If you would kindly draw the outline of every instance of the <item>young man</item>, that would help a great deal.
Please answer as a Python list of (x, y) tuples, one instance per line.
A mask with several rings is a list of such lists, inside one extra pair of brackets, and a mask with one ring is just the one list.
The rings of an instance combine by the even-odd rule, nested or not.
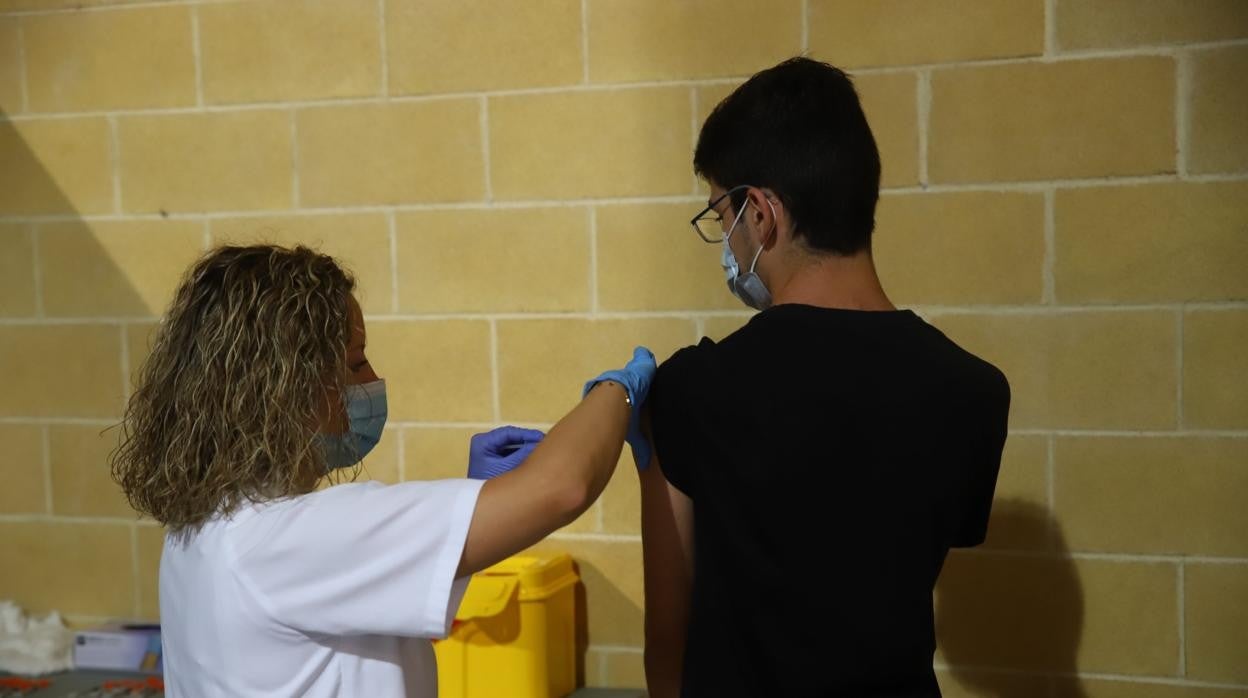
[(707, 208), (692, 221), (702, 239), (719, 244), (730, 290), (760, 314), (719, 344), (707, 339), (676, 354), (658, 370), (648, 406), (655, 457), (641, 475), (646, 595), (646, 670), (651, 696), (940, 696), (931, 664), (935, 647), (932, 590), (949, 549), (983, 542), (1007, 426), (1009, 385), (998, 369), (966, 352), (916, 315), (893, 307), (877, 276), (870, 251), (880, 174), (879, 154), (851, 82), (843, 71), (800, 57), (757, 74), (718, 105), (702, 127), (693, 164), (712, 189)]

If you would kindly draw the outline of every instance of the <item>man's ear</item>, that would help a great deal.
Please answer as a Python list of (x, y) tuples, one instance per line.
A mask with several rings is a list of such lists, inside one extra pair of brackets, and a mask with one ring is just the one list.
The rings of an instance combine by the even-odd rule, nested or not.
[(748, 192), (747, 205), (749, 209), (746, 215), (750, 218), (750, 223), (755, 232), (757, 241), (766, 249), (770, 249), (779, 241), (778, 228), (779, 221), (776, 215), (776, 210), (767, 197), (767, 193), (761, 190), (752, 189)]

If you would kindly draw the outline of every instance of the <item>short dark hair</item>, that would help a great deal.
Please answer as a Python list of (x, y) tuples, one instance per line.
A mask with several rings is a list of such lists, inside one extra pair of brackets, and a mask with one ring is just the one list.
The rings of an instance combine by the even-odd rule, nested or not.
[[(694, 154), (695, 173), (725, 189), (745, 184), (774, 190), (793, 220), (795, 237), (803, 238), (812, 249), (848, 256), (870, 247), (881, 169), (877, 147), (851, 80), (840, 68), (799, 56), (757, 73), (718, 104), (703, 125)], [(744, 204), (744, 192), (733, 196), (734, 209)]]

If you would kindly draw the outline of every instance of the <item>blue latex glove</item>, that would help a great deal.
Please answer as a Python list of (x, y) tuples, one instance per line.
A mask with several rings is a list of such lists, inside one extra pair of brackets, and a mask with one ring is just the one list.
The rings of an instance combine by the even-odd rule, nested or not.
[(468, 471), (467, 477), (471, 479), (488, 480), (510, 471), (522, 463), (533, 452), (545, 436), (542, 431), (506, 426), (484, 433), (476, 434), (471, 438)]
[(599, 383), (608, 380), (620, 384), (627, 390), (632, 406), (632, 412), (626, 437), (626, 441), (631, 447), (635, 463), (639, 470), (644, 469), (649, 465), (652, 453), (652, 447), (644, 435), (641, 426), (642, 408), (647, 397), (657, 366), (654, 355), (646, 347), (636, 347), (633, 358), (623, 369), (608, 371), (587, 383), (584, 389), (583, 396)]

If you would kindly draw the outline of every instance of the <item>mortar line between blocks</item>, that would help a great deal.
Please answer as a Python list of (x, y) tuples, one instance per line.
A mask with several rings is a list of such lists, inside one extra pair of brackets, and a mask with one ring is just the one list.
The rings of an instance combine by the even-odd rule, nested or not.
[(636, 646), (622, 645), (609, 645), (591, 644), (586, 647), (599, 653), (616, 654), (644, 654), (644, 649)]
[(482, 153), (484, 184), (484, 200), (489, 203), (493, 203), (492, 179), (491, 146), (489, 131), (489, 111), (488, 107), (489, 99), (482, 95), (479, 99), (479, 122)]
[(50, 425), (42, 425), (40, 429), (41, 447), (41, 457), (43, 473), (44, 495), (44, 509), (47, 516), (54, 516), (53, 505), (53, 483), (51, 466)]
[(809, 0), (802, 0), (801, 5), (801, 29), (800, 46), (802, 55), (808, 55), (810, 50), (809, 32), (810, 16), (810, 5)]
[(1187, 674), (1186, 641), (1185, 584), (1185, 561), (1180, 561), (1177, 567), (1177, 590), (1178, 632), (1179, 640), (1178, 675), (1185, 678)]
[(582, 532), (565, 532), (557, 531), (551, 534), (550, 539), (555, 540), (561, 540), (587, 542), (628, 543), (641, 543), (641, 535), (596, 533)]
[(19, 78), (20, 104), (22, 113), (29, 112), (30, 107), (28, 77), (27, 76), (27, 63), (25, 45), (25, 31), (24, 22), (17, 18), (15, 21), (16, 27), (18, 60)]
[(1056, 225), (1055, 220), (1056, 192), (1053, 188), (1044, 192), (1043, 228), (1044, 244), (1044, 258), (1042, 268), (1042, 303), (1051, 306), (1056, 305), (1056, 279), (1055, 275), (1056, 261)]
[(192, 37), (192, 50), (195, 72), (196, 106), (202, 108), (204, 104), (203, 73), (198, 4), (193, 4), (190, 9)]
[[(365, 213), (482, 210), (521, 210), (539, 208), (581, 208), (589, 206), (618, 206), (642, 204), (696, 204), (705, 202), (693, 193), (609, 198), (551, 199), (415, 203), (401, 204), (364, 204), (340, 206), (304, 207), (298, 211), (299, 215), (332, 215)], [(1184, 181), (1199, 183), (1248, 181), (1248, 172), (1202, 175), (1191, 175), (1182, 179), (1175, 175), (1136, 176), (1093, 179), (1032, 181), (1008, 183), (934, 184), (926, 186), (881, 188), (882, 197), (965, 192), (982, 193), (1040, 193), (1055, 188), (1059, 190), (1106, 187), (1123, 187)], [(162, 220), (211, 220), (227, 218), (256, 218), (291, 215), (291, 208), (276, 209), (214, 210), (171, 212), (166, 216), (156, 213), (100, 214), (0, 214), (0, 223), (33, 223)]]
[(1044, 56), (1050, 58), (1058, 55), (1057, 10), (1057, 0), (1045, 0), (1045, 8), (1044, 27), (1045, 31), (1044, 40)]
[(1097, 178), (1080, 178), (1049, 180), (1024, 180), (1008, 182), (946, 183), (917, 186), (887, 187), (880, 189), (883, 196), (928, 193), (981, 192), (1004, 192), (1041, 193), (1050, 189), (1066, 189), (1123, 187), (1184, 181), (1199, 182), (1248, 181), (1248, 172), (1203, 175), (1190, 175), (1182, 179), (1176, 174), (1114, 176)]
[[(194, 106), (121, 108), (106, 110), (56, 111), (9, 115), (4, 120), (16, 121), (34, 119), (68, 119), (104, 116), (111, 113), (126, 116), (185, 115), (199, 113), (241, 112), (292, 109), (310, 109), (326, 107), (376, 106), (388, 104), (406, 104), (468, 100), (483, 97), (516, 97), (675, 88), (693, 86), (736, 85), (750, 76), (737, 77), (639, 81), (634, 82), (581, 84), (577, 83), (560, 86), (393, 95), (386, 97), (380, 96), (334, 97), (206, 104)], [(865, 69), (859, 72), (885, 72), (879, 70)], [(897, 72), (896, 68), (886, 72)]]
[(120, 346), (120, 353), (123, 405), (123, 412), (131, 392), (131, 378), (130, 361), (128, 339), (127, 335), (129, 326), (125, 323), (119, 324)]
[(589, 240), (590, 256), (589, 267), (590, 301), (590, 317), (597, 317), (600, 313), (600, 307), (598, 275), (598, 236), (596, 208), (592, 206), (588, 208)]
[(392, 209), (386, 212), (390, 259), (391, 309), (392, 313), (398, 313), (400, 309), (399, 270), (396, 214)]
[(1178, 429), (1182, 430), (1185, 426), (1184, 397), (1184, 359), (1185, 329), (1184, 325), (1185, 313), (1184, 308), (1179, 308), (1176, 314), (1176, 409), (1176, 419)]
[(910, 306), (914, 311), (935, 316), (948, 315), (1014, 315), (1018, 316), (1071, 314), (1091, 312), (1105, 313), (1114, 312), (1144, 312), (1173, 311), (1177, 309), (1227, 310), (1248, 308), (1248, 302), (1240, 301), (1210, 301), (1206, 302), (1178, 304), (1151, 303), (1091, 304), (1057, 304), (1050, 306), (1038, 305), (954, 306)]
[[(557, 320), (621, 320), (719, 318), (749, 318), (746, 314), (716, 310), (676, 310), (672, 311), (602, 311), (598, 313), (583, 311), (562, 311), (475, 313), (365, 313), (365, 319), (371, 322), (432, 322), (450, 320), (485, 322), (492, 320), (508, 321)], [(1117, 313), (1122, 314), (1173, 311), (1180, 307), (1175, 304), (1126, 304), (1119, 305), (925, 306), (910, 306), (911, 310), (929, 319), (951, 316), (994, 316), (1025, 317)], [(22, 317), (0, 318), (0, 326), (103, 325), (158, 322), (160, 318), (154, 315), (121, 316), (44, 317), (40, 318)], [(1185, 303), (1186, 310), (1248, 310), (1248, 301)], [(1102, 431), (1120, 433), (1146, 433), (1159, 430), (1141, 429), (1091, 429), (1087, 431)], [(1236, 433), (1236, 430), (1198, 429), (1185, 429), (1186, 432), (1210, 434), (1221, 433)], [(1031, 428), (1014, 430), (1035, 432), (1044, 430)], [(1174, 429), (1164, 433), (1175, 434)]]
[(1221, 557), (1173, 554), (1090, 552), (1063, 552), (999, 548), (985, 549), (960, 549), (957, 554), (968, 556), (1042, 559), (1055, 560), (1083, 560), (1127, 563), (1176, 565), (1180, 562), (1215, 565), (1248, 565), (1248, 558), (1232, 557)]
[[(489, 421), (461, 422), (441, 422), (395, 421), (393, 426), (414, 430), (455, 429), (490, 430), (499, 425)], [(515, 427), (536, 429), (545, 431), (553, 427), (553, 423), (543, 422), (526, 422), (522, 420), (516, 420), (511, 424)]]
[(36, 224), (32, 223), (27, 226), (27, 232), (31, 245), (32, 280), (35, 294), (35, 319), (41, 319), (45, 318), (44, 283), (42, 269), (40, 243), (41, 234)]
[(581, 12), (581, 40), (580, 44), (582, 64), (582, 84), (588, 84), (590, 80), (589, 51), (589, 5), (588, 0), (581, 0), (580, 6)]
[(1076, 49), (1061, 51), (1051, 62), (1058, 62), (1064, 60), (1083, 60), (1099, 58), (1123, 58), (1153, 56), (1175, 56), (1182, 51), (1200, 51), (1227, 48), (1233, 48), (1248, 45), (1248, 38), (1236, 38), (1198, 42), (1137, 46), (1120, 49)]
[[(61, 425), (78, 426), (88, 426), (105, 428), (117, 425), (118, 418), (32, 417), (7, 417), (0, 417), (0, 425), (57, 426)], [(489, 421), (420, 421), (395, 419), (387, 421), (387, 425), (396, 428), (427, 429), (490, 429), (497, 425)], [(517, 427), (547, 430), (553, 427), (554, 422), (532, 422), (518, 420), (514, 423)]]
[[(68, 614), (62, 614), (63, 621), (71, 627), (86, 627), (100, 625), (116, 621), (115, 617), (78, 614)], [(71, 692), (71, 696), (76, 695)]]
[[(414, 211), (435, 211), (552, 208), (578, 208), (591, 205), (600, 206), (676, 203), (697, 203), (705, 201), (692, 192), (635, 196), (567, 198), (563, 199), (528, 199), (421, 202), (398, 204), (379, 204), (363, 203), (351, 205), (308, 207), (299, 210), (300, 215), (329, 215), (345, 213), (372, 213), (393, 210), (401, 212)], [(1194, 175), (1181, 178), (1174, 174), (1122, 176), (1057, 180), (931, 184), (924, 186), (885, 187), (881, 189), (881, 196), (896, 196), (963, 192), (986, 193), (1042, 193), (1047, 190), (1118, 187), (1183, 182), (1207, 183), (1248, 181), (1248, 171), (1240, 172)], [(211, 210), (173, 212), (166, 216), (155, 213), (103, 214), (0, 214), (0, 222), (61, 222), (203, 218), (245, 218), (290, 215), (290, 208), (273, 209)]]
[(1190, 131), (1188, 108), (1191, 80), (1191, 54), (1185, 51), (1180, 51), (1175, 54), (1175, 133), (1176, 173), (1181, 177), (1186, 177), (1188, 173), (1189, 130)]
[(122, 526), (143, 525), (138, 522), (130, 519), (117, 517), (59, 515), (39, 514), (0, 514), (0, 522), (9, 523), (41, 523), (64, 524), (86, 524), (108, 526)]
[(68, 6), (56, 8), (7, 11), (0, 11), (0, 16), (11, 16), (15, 17), (69, 14), (105, 13), (139, 9), (147, 9), (151, 8), (185, 6), (193, 4), (224, 4), (236, 2), (238, 0), (144, 0), (136, 2), (110, 5), (87, 6), (82, 3), (76, 3)]
[(1052, 435), (1058, 437), (1081, 438), (1248, 438), (1248, 430), (1209, 430), (1187, 429), (1123, 430), (1101, 429), (1032, 429), (1023, 428), (1009, 430), (1009, 436), (1037, 436)]
[(137, 527), (133, 522), (129, 527), (131, 556), (132, 588), (133, 617), (137, 619), (141, 616), (142, 602), (142, 595), (140, 581), (139, 550)]
[[(699, 132), (699, 126), (698, 119), (699, 111), (698, 86), (690, 86), (690, 152), (692, 153), (696, 151)], [(696, 196), (698, 193), (698, 175), (695, 173), (691, 173), (691, 196)]]
[[(518, 210), (540, 208), (580, 208), (593, 205), (631, 205), (636, 204), (695, 203), (700, 200), (692, 193), (634, 197), (567, 199), (560, 200), (540, 199), (527, 200), (446, 202), (399, 204), (365, 204), (341, 206), (304, 207), (298, 211), (298, 215), (333, 215), (369, 213), (479, 210)], [(158, 213), (102, 214), (66, 214), (0, 215), (0, 222), (62, 222), (188, 219), (257, 218), (273, 216), (289, 216), (293, 211), (288, 208), (274, 209), (213, 210), (174, 212), (163, 215)]]
[(67, 425), (88, 426), (107, 427), (116, 424), (116, 419), (92, 418), (40, 417), (0, 417), (0, 424), (11, 425), (23, 425), (46, 426)]
[(919, 163), (919, 180), (921, 189), (926, 189), (930, 186), (929, 163), (929, 127), (931, 108), (931, 70), (921, 70), (916, 73), (917, 104)]
[(494, 422), (498, 424), (501, 420), (501, 404), (499, 346), (497, 320), (490, 320), (489, 324), (490, 332), (489, 338), (490, 344), (491, 372), (492, 402), (492, 413)]
[(1004, 676), (1051, 678), (1058, 679), (1090, 679), (1103, 681), (1184, 687), (1226, 689), (1235, 691), (1248, 692), (1248, 685), (1196, 680), (1173, 677), (1119, 674), (1100, 672), (1048, 672), (1032, 670), (1003, 668), (985, 665), (965, 664), (951, 664), (947, 662), (935, 661), (933, 667), (939, 670), (953, 670), (957, 669)]
[[(1055, 434), (1050, 433), (1046, 439), (1046, 496), (1049, 516), (1056, 517), (1056, 458), (1057, 438)], [(1055, 525), (1045, 533), (1045, 543), (1049, 550), (1056, 550), (1060, 541), (1060, 533)]]
[[(584, 311), (563, 311), (476, 313), (365, 313), (365, 319), (371, 322), (430, 322), (452, 320), (483, 322), (493, 320), (508, 321), (555, 320), (621, 320), (719, 318), (749, 318), (746, 314), (720, 310), (676, 310), (672, 311), (603, 311), (596, 313)], [(1122, 314), (1173, 311), (1180, 307), (1176, 304), (1148, 304), (1091, 305), (951, 306), (910, 306), (911, 310), (930, 320), (950, 316), (999, 316), (1022, 317), (1117, 313)], [(103, 325), (125, 323), (158, 322), (160, 318), (153, 315), (134, 316), (28, 317), (0, 318), (0, 326)], [(1248, 310), (1248, 302), (1238, 301), (1190, 303), (1182, 305), (1186, 310)], [(1206, 434), (1238, 433), (1234, 430), (1185, 429), (1186, 432)], [(1120, 433), (1146, 433), (1157, 430), (1142, 429), (1093, 430)], [(1032, 428), (1014, 430), (1020, 433), (1044, 431)], [(1175, 434), (1174, 429), (1164, 433)]]
[(119, 130), (119, 124), (116, 115), (108, 115), (107, 120), (110, 138), (110, 160), (113, 195), (113, 203), (114, 213), (120, 216), (123, 212), (123, 205), (121, 171), (121, 154)]
[(380, 93), (382, 97), (389, 97), (388, 48), (386, 9), (386, 0), (377, 0), (378, 20), (380, 71)]
[(292, 109), (289, 112), (290, 159), (292, 169), (291, 184), (291, 199), (292, 209), (298, 210), (300, 206), (300, 191), (301, 187), (300, 178), (300, 165), (298, 141), (297, 118), (296, 110)]
[[(482, 312), (478, 313), (466, 312), (429, 313), (425, 316), (414, 313), (393, 313), (389, 315), (377, 315), (373, 313), (364, 312), (364, 320), (371, 322), (430, 322), (448, 320), (462, 320), (482, 322), (491, 320), (508, 321), (541, 320), (690, 320), (697, 317), (736, 318), (747, 321), (751, 316), (746, 313), (710, 310), (677, 310), (623, 311), (602, 311), (597, 314), (587, 311)], [(0, 318), (0, 325), (30, 325), (31, 321), (18, 318), (7, 320)], [(99, 322), (82, 317), (78, 325), (88, 325)], [(966, 312), (975, 313), (975, 308), (965, 308)], [(1240, 303), (1244, 307), (1248, 307), (1248, 303)]]
[(1056, 499), (1055, 495), (1056, 483), (1056, 444), (1057, 438), (1055, 434), (1050, 433), (1046, 439), (1046, 483), (1047, 487), (1046, 496), (1050, 514), (1053, 514), (1056, 510)]

